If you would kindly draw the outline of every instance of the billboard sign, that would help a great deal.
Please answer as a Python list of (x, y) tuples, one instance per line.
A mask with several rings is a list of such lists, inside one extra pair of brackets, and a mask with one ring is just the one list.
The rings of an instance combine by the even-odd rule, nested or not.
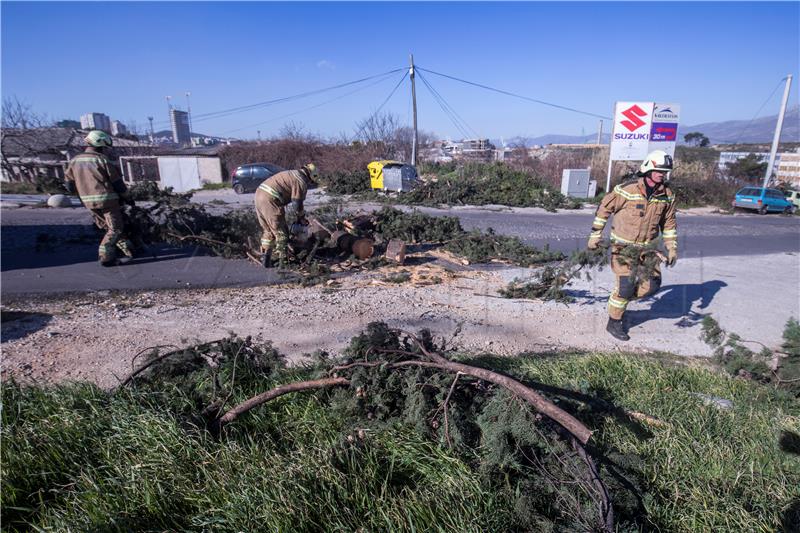
[(674, 157), (676, 143), (680, 110), (680, 104), (655, 103), (654, 108), (651, 126), (649, 152), (653, 150), (662, 150)]
[(652, 102), (617, 102), (615, 106), (614, 121), (611, 143), (611, 160), (643, 160), (648, 152), (651, 134), (653, 110), (656, 105)]

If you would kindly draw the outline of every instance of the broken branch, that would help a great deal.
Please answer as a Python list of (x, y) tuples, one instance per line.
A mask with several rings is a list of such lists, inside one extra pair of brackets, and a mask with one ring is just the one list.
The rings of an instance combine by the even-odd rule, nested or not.
[(243, 414), (256, 407), (273, 399), (288, 393), (313, 389), (342, 385), (349, 385), (349, 380), (341, 377), (323, 378), (323, 379), (298, 382), (282, 385), (251, 398), (237, 405), (225, 413), (218, 421), (220, 427), (235, 420)]

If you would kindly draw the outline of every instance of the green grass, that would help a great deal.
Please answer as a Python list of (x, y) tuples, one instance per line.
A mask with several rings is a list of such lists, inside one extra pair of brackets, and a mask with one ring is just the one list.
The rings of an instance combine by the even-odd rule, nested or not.
[[(4, 531), (518, 531), (563, 530), (569, 522), (555, 510), (541, 523), (523, 507), (541, 505), (533, 493), (523, 494), (531, 479), (517, 478), (503, 453), (514, 432), (486, 429), (522, 407), (502, 394), (493, 394), (479, 405), (482, 434), (477, 445), (457, 444), (453, 449), (410, 424), (396, 419), (381, 422), (353, 419), (338, 401), (353, 397), (349, 389), (285, 396), (246, 414), (216, 440), (196, 415), (213, 383), (205, 378), (188, 382), (175, 373), (172, 378), (140, 385), (114, 395), (87, 384), (26, 387), (7, 381), (2, 389), (2, 485), (0, 493)], [(800, 436), (799, 400), (770, 388), (728, 377), (708, 369), (630, 355), (594, 354), (552, 357), (475, 358), (464, 361), (501, 370), (531, 384), (544, 383), (560, 389), (544, 392), (595, 429), (592, 441), (601, 472), (612, 491), (621, 529), (636, 530), (656, 527), (662, 531), (777, 531), (790, 522), (789, 507), (800, 508), (800, 456), (780, 445)], [(251, 373), (241, 362), (231, 404), (277, 383), (311, 377), (313, 370), (266, 367)], [(666, 423), (663, 427), (647, 426), (623, 416), (620, 409), (644, 412)], [(727, 411), (704, 405), (695, 392), (730, 399), (735, 406)], [(574, 488), (565, 484), (552, 500), (567, 497)], [(405, 386), (421, 387), (422, 381), (407, 373)], [(612, 470), (622, 474), (635, 491), (611, 475)], [(451, 378), (441, 381), (446, 393)]]
[(225, 182), (216, 183), (204, 182), (202, 186), (201, 190), (215, 190), (230, 189), (232, 186), (230, 181), (223, 181)]

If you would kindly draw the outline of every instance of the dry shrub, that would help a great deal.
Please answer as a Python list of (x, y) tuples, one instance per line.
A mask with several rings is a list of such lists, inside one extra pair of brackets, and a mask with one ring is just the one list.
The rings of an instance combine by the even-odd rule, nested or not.
[(287, 169), (296, 169), (309, 162), (314, 162), (320, 169), (322, 175), (349, 174), (366, 169), (369, 162), (385, 157), (385, 148), (381, 143), (361, 144), (325, 144), (311, 140), (297, 139), (283, 139), (272, 141), (245, 143), (227, 146), (219, 153), (224, 171), (228, 177), (240, 165), (262, 162), (272, 163)]

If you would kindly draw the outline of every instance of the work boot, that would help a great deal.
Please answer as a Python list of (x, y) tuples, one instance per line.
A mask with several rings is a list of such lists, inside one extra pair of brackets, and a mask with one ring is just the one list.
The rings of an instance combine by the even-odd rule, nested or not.
[(267, 268), (273, 267), (272, 266), (271, 251), (266, 251), (268, 252), (263, 253), (260, 258), (262, 267)]
[(628, 334), (627, 334), (623, 325), (622, 319), (614, 319), (609, 317), (606, 329), (612, 336), (619, 340), (624, 341), (628, 341), (630, 338)]
[(110, 259), (101, 259), (100, 261), (100, 265), (104, 267), (111, 267), (116, 266), (118, 265), (118, 261), (115, 257)]

